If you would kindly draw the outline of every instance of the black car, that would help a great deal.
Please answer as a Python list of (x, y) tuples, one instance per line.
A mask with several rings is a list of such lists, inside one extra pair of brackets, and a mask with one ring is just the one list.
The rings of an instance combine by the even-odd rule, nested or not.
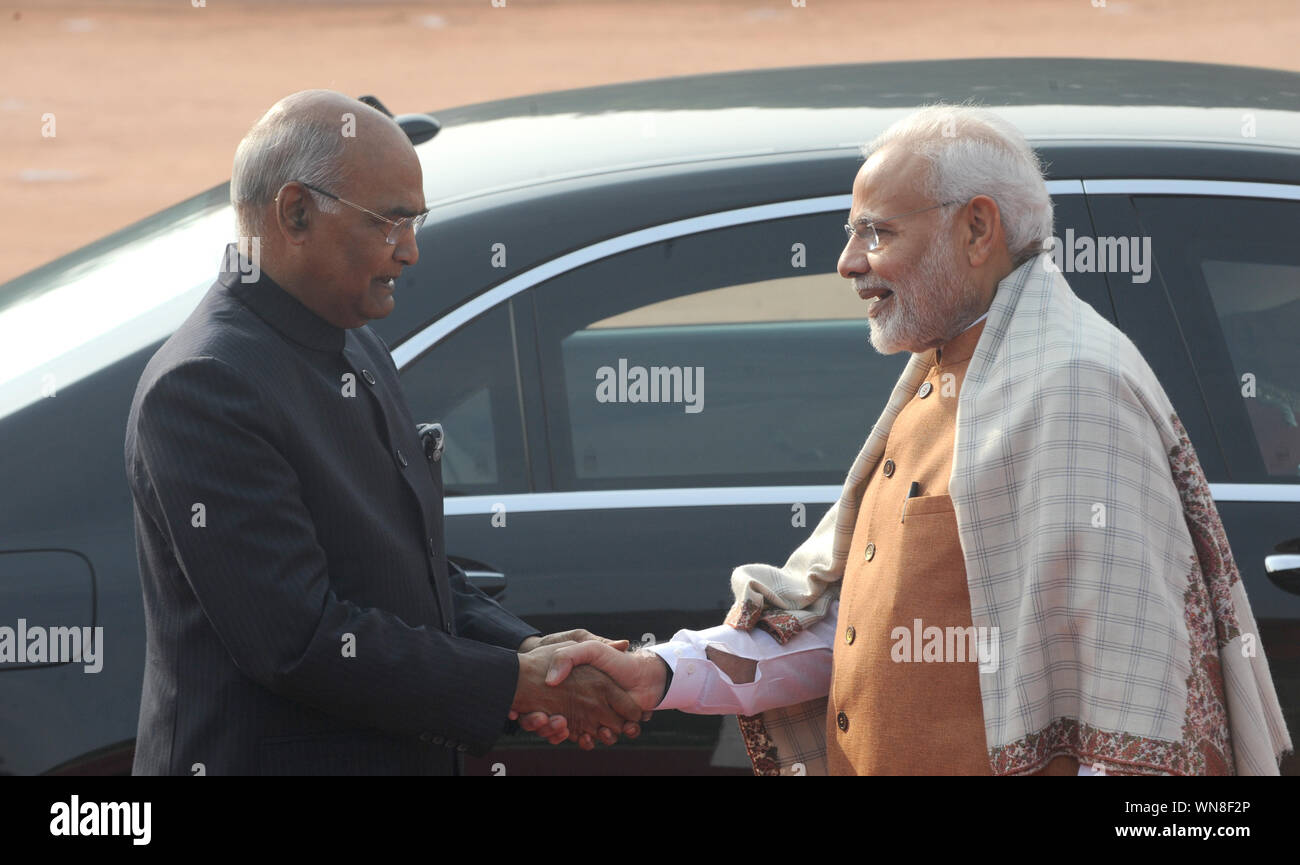
[[(647, 641), (718, 623), (729, 605), (730, 569), (750, 561), (783, 562), (829, 506), (906, 360), (870, 349), (863, 304), (835, 270), (861, 144), (921, 103), (975, 99), (1021, 127), (1047, 163), (1063, 269), (1073, 290), (1133, 339), (1161, 380), (1197, 448), (1233, 546), (1292, 731), (1300, 720), (1300, 209), (1300, 74), (1240, 67), (1110, 60), (1002, 59), (816, 67), (682, 78), (547, 94), (435, 112), (443, 131), (418, 147), (431, 214), (419, 237), (422, 258), (399, 279), (395, 313), (371, 325), (392, 348), (415, 417), (444, 425), (448, 553), (512, 610), (545, 632), (575, 627)], [(0, 296), (0, 622), (103, 626), (102, 670), (88, 674), (82, 664), (0, 663), (0, 773), (129, 772), (142, 682), (144, 624), (122, 445), (130, 398), (146, 361), (210, 286), (234, 228), (226, 184), (2, 286)], [(466, 761), (469, 774), (748, 772), (733, 720), (663, 712), (637, 741), (589, 752), (508, 735), (486, 759)]]

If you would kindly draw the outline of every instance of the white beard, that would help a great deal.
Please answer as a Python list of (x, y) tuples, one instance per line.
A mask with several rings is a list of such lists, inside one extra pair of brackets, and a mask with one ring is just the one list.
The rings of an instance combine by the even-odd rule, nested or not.
[(980, 314), (980, 301), (974, 287), (964, 280), (953, 257), (941, 245), (931, 245), (912, 270), (896, 283), (890, 283), (872, 274), (858, 281), (858, 285), (871, 290), (887, 289), (895, 292), (888, 301), (891, 308), (869, 319), (871, 345), (880, 353), (887, 355), (902, 351), (919, 352), (946, 344)]

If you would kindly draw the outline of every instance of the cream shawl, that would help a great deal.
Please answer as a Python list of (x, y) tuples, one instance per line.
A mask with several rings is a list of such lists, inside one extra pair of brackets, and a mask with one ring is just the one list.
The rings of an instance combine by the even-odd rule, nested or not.
[[(950, 488), (966, 568), (974, 625), (997, 629), (1001, 663), (980, 677), (988, 756), (993, 774), (1030, 774), (1061, 753), (1112, 774), (1278, 774), (1280, 758), (1292, 749), (1255, 622), (1199, 461), (1162, 387), (1132, 342), (1073, 293), (1046, 255), (1023, 264), (1000, 283), (960, 392)], [(928, 372), (922, 356), (913, 356), (848, 475), (839, 500), (782, 568), (756, 564), (737, 567), (731, 579), (736, 601), (726, 621), (738, 628), (764, 627), (782, 641), (825, 615), (838, 592), (866, 480), (882, 454), (893, 421)], [(740, 720), (757, 774), (825, 774), (825, 699)]]

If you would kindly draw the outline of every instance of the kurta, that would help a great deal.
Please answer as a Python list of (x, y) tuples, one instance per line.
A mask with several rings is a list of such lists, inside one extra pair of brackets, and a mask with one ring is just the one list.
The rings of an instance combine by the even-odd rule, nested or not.
[[(827, 721), (828, 767), (832, 774), (992, 775), (986, 742), (979, 678), (979, 649), (997, 641), (973, 630), (965, 567), (948, 482), (952, 467), (958, 398), (965, 371), (985, 325), (981, 321), (929, 355), (930, 370), (915, 397), (901, 410), (888, 437), (883, 455), (867, 482), (854, 531), (842, 586)], [(1038, 774), (1076, 774), (1079, 765), (1073, 757), (1059, 755)]]

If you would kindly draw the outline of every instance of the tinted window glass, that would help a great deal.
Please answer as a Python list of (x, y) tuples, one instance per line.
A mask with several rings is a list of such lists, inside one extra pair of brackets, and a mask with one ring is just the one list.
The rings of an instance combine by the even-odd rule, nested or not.
[(833, 270), (843, 241), (844, 213), (761, 223), (680, 238), (618, 255), (557, 278), (536, 288), (539, 344), (556, 483), (560, 489), (777, 484), (839, 484), (889, 395), (907, 356), (880, 357), (868, 344), (865, 304)]
[(1201, 273), (1206, 282), (1220, 322), (1231, 361), (1245, 395), (1254, 394), (1244, 402), (1265, 469), (1270, 475), (1295, 478), (1300, 472), (1300, 354), (1300, 264), (1281, 264), (1208, 259), (1201, 261)]
[(447, 494), (483, 494), (495, 492), (523, 492), (528, 490), (526, 456), (524, 449), (510, 304), (501, 304), (459, 329), (402, 371), (402, 382), (416, 422), (441, 422), (447, 440), (441, 467)]
[(1296, 479), (1300, 474), (1300, 250), (1294, 235), (1300, 220), (1300, 202), (1217, 198), (1149, 198), (1135, 199), (1142, 223), (1151, 232), (1153, 255), (1168, 288), (1204, 388), (1205, 398), (1229, 457), (1231, 473), (1236, 480)]

